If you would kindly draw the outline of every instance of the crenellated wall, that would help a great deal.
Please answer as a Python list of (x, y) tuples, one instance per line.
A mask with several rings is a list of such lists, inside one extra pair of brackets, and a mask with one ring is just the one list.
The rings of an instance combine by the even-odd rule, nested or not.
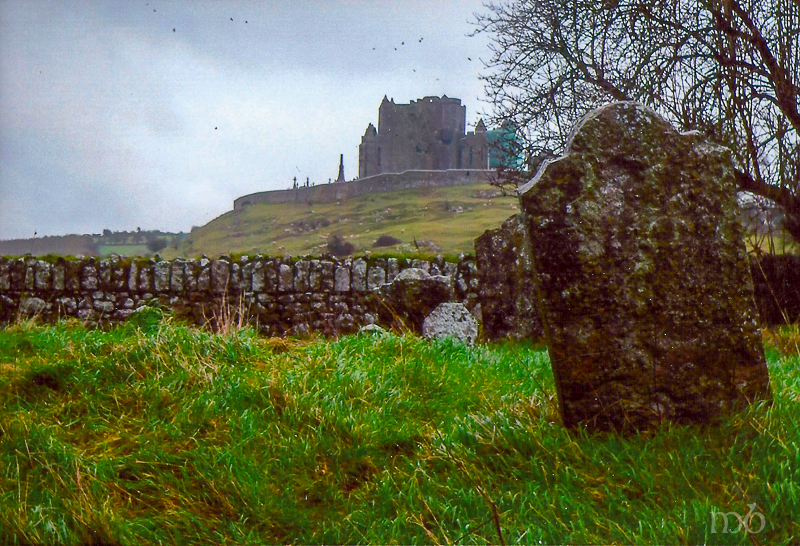
[(0, 258), (0, 323), (36, 314), (49, 321), (66, 315), (90, 322), (123, 321), (139, 307), (158, 302), (199, 323), (225, 319), (227, 312), (241, 312), (262, 331), (271, 335), (296, 334), (314, 331), (326, 333), (345, 333), (357, 330), (360, 326), (376, 322), (381, 304), (375, 290), (395, 278), (402, 270), (411, 267), (422, 268), (432, 274), (449, 276), (457, 299), (473, 307), (477, 301), (477, 277), (474, 260), (465, 256), (457, 262), (448, 262), (441, 258), (430, 260), (386, 258), (335, 258), (303, 259), (255, 257), (245, 257), (235, 260), (225, 257), (218, 259), (178, 259), (170, 261), (90, 258), (72, 260), (59, 257), (52, 260), (31, 258)]

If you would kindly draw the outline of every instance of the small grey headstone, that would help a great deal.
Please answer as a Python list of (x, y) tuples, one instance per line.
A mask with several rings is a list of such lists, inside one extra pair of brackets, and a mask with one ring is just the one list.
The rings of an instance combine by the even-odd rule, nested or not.
[(451, 337), (471, 346), (476, 341), (478, 333), (478, 325), (476, 320), (463, 304), (455, 302), (446, 302), (437, 306), (423, 321), (422, 330), (423, 337), (434, 338)]

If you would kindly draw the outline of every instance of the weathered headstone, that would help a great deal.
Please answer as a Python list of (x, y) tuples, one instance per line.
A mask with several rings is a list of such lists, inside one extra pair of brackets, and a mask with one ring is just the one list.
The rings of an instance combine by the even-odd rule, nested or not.
[(540, 308), (564, 422), (567, 427), (584, 426), (592, 430), (640, 430), (667, 419), (679, 423), (711, 423), (737, 406), (769, 397), (769, 382), (753, 296), (753, 287), (737, 215), (733, 166), (729, 150), (709, 143), (697, 133), (680, 134), (655, 112), (634, 102), (614, 103), (589, 113), (573, 131), (564, 156), (546, 165), (533, 180), (519, 190), (528, 228)]
[(538, 312), (536, 294), (529, 288), (534, 282), (534, 274), (528, 249), (527, 234), (522, 214), (515, 214), (507, 219), (500, 228), (486, 231), (474, 241), (476, 262), (479, 280), (478, 298), (481, 306), (483, 336), (488, 340), (507, 338), (523, 339), (527, 338), (542, 339), (544, 334)]

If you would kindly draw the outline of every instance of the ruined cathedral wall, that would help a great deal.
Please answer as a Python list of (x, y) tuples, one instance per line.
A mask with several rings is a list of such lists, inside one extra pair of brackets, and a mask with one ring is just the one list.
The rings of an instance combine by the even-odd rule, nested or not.
[(386, 173), (373, 176), (347, 183), (347, 185), (353, 185), (355, 192), (353, 196), (358, 195), (396, 191), (428, 187), (446, 187), (471, 184), (487, 183), (497, 174), (493, 171), (474, 169), (475, 170), (455, 169), (443, 171), (410, 170), (402, 173)]
[(385, 173), (342, 183), (334, 183), (295, 189), (270, 191), (255, 193), (238, 198), (234, 202), (234, 210), (239, 210), (250, 204), (261, 203), (289, 203), (293, 202), (308, 203), (324, 203), (369, 194), (389, 192), (426, 187), (446, 187), (471, 184), (487, 183), (497, 174), (493, 171), (476, 169), (457, 169), (444, 171), (409, 170), (402, 173)]

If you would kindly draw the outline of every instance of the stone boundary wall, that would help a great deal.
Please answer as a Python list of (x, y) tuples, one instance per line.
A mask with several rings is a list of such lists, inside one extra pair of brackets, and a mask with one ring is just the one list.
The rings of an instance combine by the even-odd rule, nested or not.
[[(58, 258), (52, 261), (26, 257), (22, 258), (0, 258), (0, 324), (37, 314), (48, 322), (67, 315), (91, 322), (115, 322), (125, 320), (137, 307), (157, 303), (173, 308), (197, 323), (203, 324), (220, 316), (225, 305), (240, 307), (260, 330), (271, 335), (297, 334), (312, 331), (327, 333), (347, 333), (378, 320), (382, 303), (374, 289), (394, 279), (401, 270), (412, 267), (450, 276), (457, 299), (477, 312), (478, 304), (488, 310), (497, 301), (485, 302), (484, 298), (497, 299), (497, 290), (481, 293), (480, 279), (485, 277), (472, 257), (463, 257), (457, 262), (387, 258), (303, 259), (252, 257), (169, 261), (88, 258), (77, 260)], [(785, 255), (750, 258), (756, 299), (762, 323), (773, 325), (800, 321), (800, 256)], [(532, 333), (524, 327), (521, 332), (483, 331), (486, 338), (525, 337)], [(499, 268), (494, 275), (513, 277), (517, 276)], [(516, 323), (518, 309), (506, 321)], [(504, 279), (493, 279), (494, 285)]]
[(230, 313), (242, 313), (264, 333), (271, 335), (299, 334), (315, 331), (330, 334), (355, 332), (361, 326), (377, 322), (383, 305), (376, 289), (395, 278), (404, 268), (417, 267), (435, 275), (449, 275), (456, 299), (473, 308), (477, 302), (477, 274), (473, 257), (463, 257), (457, 262), (447, 262), (441, 257), (431, 260), (384, 258), (269, 258), (258, 256), (237, 259), (177, 259), (170, 261), (113, 258), (105, 259), (90, 258), (45, 260), (29, 257), (0, 259), (0, 324), (37, 314), (48, 322), (67, 315), (89, 322), (116, 322), (124, 320), (143, 305), (159, 303), (200, 324), (231, 317)]
[(751, 257), (750, 261), (756, 301), (762, 323), (770, 325), (776, 325), (788, 323), (800, 323), (800, 255), (764, 255), (759, 257)]
[(356, 196), (426, 187), (445, 187), (481, 183), (487, 183), (497, 174), (493, 171), (476, 169), (470, 170), (453, 170), (440, 171), (411, 170), (400, 173), (385, 173), (346, 182), (325, 184), (294, 189), (267, 191), (242, 196), (234, 201), (234, 210), (239, 210), (250, 204), (259, 203), (278, 203), (299, 202), (327, 203)]

